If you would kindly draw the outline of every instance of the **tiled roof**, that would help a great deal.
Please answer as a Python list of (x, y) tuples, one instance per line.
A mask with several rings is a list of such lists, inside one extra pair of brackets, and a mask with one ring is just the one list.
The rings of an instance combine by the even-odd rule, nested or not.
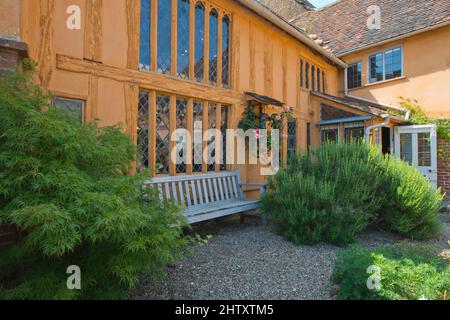
[(306, 12), (315, 8), (311, 3), (306, 0), (254, 0), (262, 4), (285, 19), (290, 20), (294, 18), (302, 13)]
[[(293, 19), (291, 23), (320, 39), (337, 55), (342, 55), (348, 52), (414, 32), (437, 25), (450, 22), (450, 0), (339, 0), (334, 3), (321, 9), (303, 12)], [(375, 4), (381, 8), (381, 30), (371, 30), (367, 27), (368, 7)]]

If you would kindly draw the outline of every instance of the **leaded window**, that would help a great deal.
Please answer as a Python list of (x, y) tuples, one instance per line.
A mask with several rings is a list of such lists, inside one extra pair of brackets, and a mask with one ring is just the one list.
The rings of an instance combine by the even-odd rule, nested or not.
[(195, 60), (194, 71), (195, 75), (195, 79), (200, 82), (204, 80), (204, 61), (205, 39), (205, 7), (201, 2), (197, 2), (195, 9)]
[[(208, 167), (208, 171), (215, 171), (215, 167), (216, 161), (215, 162), (216, 152), (216, 138), (215, 133), (208, 142), (207, 153)], [(216, 122), (217, 104), (210, 103), (209, 105), (208, 118), (208, 129), (217, 129)]]
[(170, 97), (163, 95), (157, 95), (156, 102), (156, 169), (156, 173), (161, 174), (169, 174), (170, 138), (170, 114), (169, 110), (170, 102)]
[(309, 70), (310, 68), (309, 63), (306, 63), (305, 70), (305, 85), (306, 89), (309, 89), (309, 74), (310, 70)]
[(304, 85), (304, 72), (303, 67), (304, 69), (304, 63), (302, 59), (300, 62), (300, 87), (303, 87)]
[(321, 73), (319, 67), (317, 70), (317, 91), (320, 92), (321, 92)]
[(137, 145), (139, 152), (139, 156), (137, 159), (137, 168), (138, 172), (142, 171), (149, 167), (149, 94), (146, 92), (142, 92), (139, 94), (138, 117)]
[(218, 13), (214, 8), (210, 13), (210, 38), (209, 44), (210, 48), (209, 65), (209, 80), (212, 85), (217, 85), (218, 63)]
[(193, 164), (192, 171), (196, 173), (202, 172), (203, 168), (203, 119), (203, 102), (199, 101), (194, 101), (193, 110)]
[(81, 124), (84, 120), (84, 102), (81, 100), (57, 97), (53, 99), (53, 104), (55, 108), (66, 114), (71, 118)]
[(182, 98), (178, 98), (176, 104), (176, 126), (177, 130), (176, 139), (176, 147), (177, 151), (176, 158), (176, 173), (186, 173), (187, 165), (187, 136), (187, 100)]
[(169, 74), (171, 71), (171, 20), (172, 22), (171, 15), (171, 1), (158, 1), (158, 33), (157, 37), (158, 39), (157, 43), (158, 49), (157, 51), (158, 71), (165, 74)]
[(227, 167), (226, 162), (226, 154), (227, 144), (226, 133), (228, 126), (228, 107), (226, 106), (222, 106), (221, 111), (221, 128), (220, 128), (222, 135), (222, 163), (220, 167), (221, 172), (222, 171), (226, 171)]
[(230, 78), (229, 76), (230, 71), (230, 61), (229, 57), (230, 57), (229, 51), (230, 41), (230, 21), (228, 16), (225, 16), (222, 21), (222, 77), (222, 85), (226, 88), (230, 87), (229, 86), (229, 82)]
[(364, 139), (365, 135), (365, 127), (364, 122), (359, 122), (355, 123), (348, 123), (344, 125), (344, 130), (345, 140), (347, 143), (352, 141), (359, 142)]
[(358, 63), (350, 64), (347, 70), (347, 85), (349, 89), (357, 88), (362, 86), (362, 65), (361, 61), (356, 62)]
[(296, 155), (297, 147), (297, 123), (294, 119), (293, 121), (288, 121), (287, 126), (287, 151), (288, 161), (294, 156)]
[(322, 126), (321, 129), (321, 143), (330, 142), (339, 143), (339, 125), (329, 125), (327, 126)]
[(381, 81), (384, 79), (383, 68), (383, 54), (377, 54), (369, 57), (370, 73), (370, 77), (369, 82), (371, 83), (379, 81)]
[(322, 71), (322, 87), (323, 93), (326, 93), (326, 84), (325, 73), (326, 72)]
[(178, 73), (178, 77), (185, 79), (189, 78), (189, 28), (190, 24), (189, 13), (189, 0), (178, 0), (178, 21), (177, 19), (178, 26), (177, 35), (178, 39), (177, 43), (178, 43), (177, 47), (178, 61), (177, 65)]
[(312, 66), (311, 69), (311, 88), (314, 92), (316, 89), (315, 74), (315, 66)]
[(151, 16), (151, 11), (150, 0), (141, 0), (140, 23), (140, 60), (139, 66), (141, 70), (145, 70), (150, 71), (150, 38)]

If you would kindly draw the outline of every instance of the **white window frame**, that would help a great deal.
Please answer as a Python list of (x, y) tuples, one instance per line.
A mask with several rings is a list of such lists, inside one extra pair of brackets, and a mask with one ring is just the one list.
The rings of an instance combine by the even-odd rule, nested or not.
[[(367, 56), (366, 60), (367, 66), (367, 83), (370, 84), (378, 83), (384, 81), (397, 79), (404, 76), (404, 50), (403, 45), (399, 45), (377, 51), (369, 53)], [(385, 54), (386, 52), (391, 50), (395, 50), (396, 49), (400, 49), (401, 51), (401, 76), (390, 79), (386, 79), (385, 66)], [(383, 56), (383, 80), (371, 81), (371, 79), (370, 58), (377, 55), (378, 54), (382, 54)]]

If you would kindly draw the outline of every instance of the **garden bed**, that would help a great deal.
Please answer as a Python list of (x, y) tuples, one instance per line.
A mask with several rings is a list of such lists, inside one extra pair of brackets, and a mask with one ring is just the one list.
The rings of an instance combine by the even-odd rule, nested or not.
[[(203, 236), (212, 235), (213, 237), (207, 244), (196, 247), (191, 256), (168, 269), (166, 279), (159, 284), (144, 278), (130, 294), (133, 299), (297, 299), (332, 299), (332, 286), (330, 279), (339, 247), (327, 244), (307, 245), (297, 246), (274, 234), (269, 227), (261, 225), (259, 219), (253, 218), (246, 219), (244, 224), (240, 224), (238, 218), (228, 218), (205, 224), (194, 230)], [(368, 248), (393, 245), (403, 240), (398, 236), (374, 230), (367, 230), (359, 237), (358, 242)], [(450, 238), (450, 224), (445, 224), (443, 232), (437, 239), (419, 242), (435, 246), (441, 250), (450, 248), (447, 242)]]

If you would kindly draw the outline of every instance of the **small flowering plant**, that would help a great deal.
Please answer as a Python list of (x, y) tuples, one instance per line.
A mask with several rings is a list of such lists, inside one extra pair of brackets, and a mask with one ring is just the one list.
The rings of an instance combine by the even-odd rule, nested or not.
[(244, 131), (251, 130), (251, 129), (255, 130), (255, 136), (257, 140), (259, 140), (264, 137), (262, 135), (261, 129), (265, 129), (267, 134), (267, 145), (270, 152), (271, 148), (272, 143), (271, 138), (272, 134), (272, 130), (277, 129), (283, 132), (283, 127), (284, 119), (288, 119), (288, 120), (292, 118), (292, 108), (288, 106), (284, 106), (281, 113), (274, 113), (270, 115), (266, 113), (256, 113), (253, 106), (250, 104), (243, 113), (243, 117), (239, 123), (238, 127)]

